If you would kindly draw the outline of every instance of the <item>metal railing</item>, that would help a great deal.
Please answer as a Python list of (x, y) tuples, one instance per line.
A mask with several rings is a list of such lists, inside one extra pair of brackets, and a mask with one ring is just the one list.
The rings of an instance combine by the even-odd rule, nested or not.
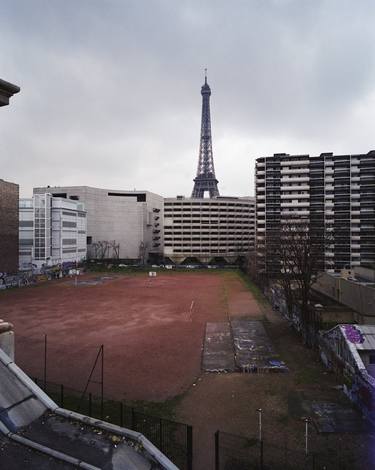
[(59, 406), (96, 418), (142, 433), (148, 439), (177, 466), (182, 470), (192, 470), (192, 457), (193, 453), (192, 444), (192, 427), (188, 425), (170, 420), (160, 417), (150, 415), (127, 405), (121, 401), (108, 400), (94, 395), (90, 392), (83, 395), (82, 392), (69, 387), (51, 382), (47, 382), (43, 379), (34, 378), (35, 383), (41, 387)]
[(260, 440), (257, 438), (249, 438), (220, 431), (215, 432), (215, 470), (316, 470), (351, 470), (370, 467), (357, 466), (357, 464), (337, 450), (333, 453), (325, 452), (326, 453), (310, 452), (307, 453), (302, 450), (291, 449), (285, 444), (277, 445), (266, 440)]

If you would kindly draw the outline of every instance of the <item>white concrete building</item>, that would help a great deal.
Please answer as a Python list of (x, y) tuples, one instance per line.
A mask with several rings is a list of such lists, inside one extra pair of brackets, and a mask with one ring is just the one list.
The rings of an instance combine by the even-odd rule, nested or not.
[(81, 202), (54, 197), (48, 193), (43, 194), (36, 194), (30, 199), (21, 199), (19, 205), (19, 264), (21, 269), (27, 269), (33, 264), (39, 268), (44, 265), (51, 266), (67, 262), (78, 262), (86, 259), (86, 212), (84, 206)]
[(200, 262), (206, 263), (224, 260), (228, 263), (236, 263), (250, 251), (254, 249), (255, 223), (255, 199), (250, 197), (222, 197), (194, 199), (178, 196), (174, 198), (165, 198), (164, 203), (164, 257), (176, 263), (184, 262), (189, 258), (196, 259)]
[(162, 257), (163, 251), (163, 197), (147, 191), (127, 191), (103, 189), (84, 186), (73, 186), (71, 187), (54, 187), (34, 188), (34, 194), (49, 192), (56, 197), (83, 202), (87, 212), (87, 235), (88, 257), (93, 258), (118, 258), (122, 260), (130, 260), (143, 263), (156, 262)]

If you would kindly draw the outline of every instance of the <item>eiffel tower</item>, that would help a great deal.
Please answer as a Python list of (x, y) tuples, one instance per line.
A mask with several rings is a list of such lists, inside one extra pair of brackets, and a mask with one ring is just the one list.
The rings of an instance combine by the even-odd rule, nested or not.
[(207, 82), (207, 69), (205, 69), (205, 82), (201, 89), (202, 101), (202, 108), (201, 131), (198, 166), (196, 178), (194, 180), (194, 185), (191, 198), (203, 198), (205, 193), (208, 192), (210, 198), (219, 196), (218, 181), (215, 176), (212, 148), (211, 123), (210, 112), (210, 100), (211, 90)]

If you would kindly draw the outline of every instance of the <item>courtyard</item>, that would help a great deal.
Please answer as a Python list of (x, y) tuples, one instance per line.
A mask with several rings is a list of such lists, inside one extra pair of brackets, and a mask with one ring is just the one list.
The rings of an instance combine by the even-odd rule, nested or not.
[[(238, 271), (159, 272), (151, 279), (147, 274), (91, 273), (80, 277), (77, 283), (72, 279), (55, 280), (33, 287), (0, 292), (0, 317), (14, 323), (16, 335), (16, 361), (32, 377), (43, 378), (45, 338), (47, 334), (47, 380), (80, 390), (84, 388), (100, 347), (104, 346), (104, 392), (106, 397), (146, 406), (151, 402), (155, 411), (193, 426), (194, 469), (213, 469), (214, 455), (214, 432), (219, 430), (256, 439), (258, 434), (258, 408), (262, 409), (264, 441), (277, 446), (305, 451), (304, 417), (313, 418), (313, 407), (334, 405), (351, 411), (351, 404), (337, 388), (340, 381), (324, 369), (316, 352), (305, 348), (296, 334), (279, 314), (273, 311), (257, 289)], [(212, 373), (201, 370), (206, 323), (226, 322), (241, 318), (261, 322), (274, 350), (287, 367), (287, 371), (282, 373), (245, 373), (233, 372)], [(357, 468), (358, 459), (365, 459), (371, 435), (342, 430), (336, 433), (318, 433), (313, 421), (309, 425), (309, 444), (311, 450), (337, 457)], [(98, 384), (90, 384), (92, 393), (98, 393)], [(94, 372), (97, 380), (100, 370), (98, 366)]]

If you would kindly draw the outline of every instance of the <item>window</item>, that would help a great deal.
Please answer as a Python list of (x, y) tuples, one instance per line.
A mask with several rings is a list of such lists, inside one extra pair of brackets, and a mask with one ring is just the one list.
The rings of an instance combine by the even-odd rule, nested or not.
[(33, 239), (20, 239), (19, 241), (19, 245), (22, 246), (32, 246), (33, 244)]
[(369, 357), (369, 364), (375, 364), (375, 354), (370, 354)]
[(62, 224), (63, 227), (75, 228), (77, 227), (77, 223), (75, 222), (67, 221), (63, 221)]
[(63, 239), (62, 242), (63, 245), (75, 245), (76, 243), (76, 239)]

